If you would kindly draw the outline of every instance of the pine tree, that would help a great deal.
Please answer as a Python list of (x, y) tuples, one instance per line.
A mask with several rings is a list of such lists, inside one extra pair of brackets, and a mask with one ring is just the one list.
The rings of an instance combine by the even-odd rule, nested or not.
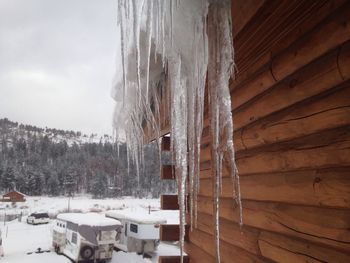
[(102, 173), (96, 175), (93, 182), (91, 191), (94, 197), (97, 198), (104, 198), (107, 196), (108, 192), (108, 180), (106, 175)]
[(7, 167), (4, 173), (3, 172), (2, 180), (1, 184), (4, 190), (7, 191), (14, 190), (16, 181), (15, 178), (14, 168), (12, 166), (8, 166), (10, 167)]

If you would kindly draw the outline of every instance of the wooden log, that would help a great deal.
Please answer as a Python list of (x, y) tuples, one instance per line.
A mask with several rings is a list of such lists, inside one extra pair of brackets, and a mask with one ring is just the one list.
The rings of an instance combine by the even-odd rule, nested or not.
[(236, 36), (254, 15), (258, 10), (264, 3), (266, 1), (260, 0), (261, 1), (251, 0), (235, 0), (237, 1), (232, 1), (231, 11), (232, 15), (232, 20), (233, 36)]
[[(230, 87), (231, 91), (254, 76), (256, 72), (260, 70), (261, 66), (266, 66), (265, 64), (271, 64), (271, 57), (272, 59), (279, 54), (295, 43), (299, 43), (296, 40), (300, 39), (318, 24), (323, 25), (321, 21), (347, 2), (346, 0), (332, 0), (328, 1), (304, 1), (308, 5), (307, 9), (301, 6), (302, 11), (307, 11), (303, 12), (295, 11), (298, 17), (292, 16), (290, 21), (286, 22), (295, 26), (288, 31), (274, 32), (274, 34), (279, 39), (271, 42), (270, 42), (264, 50), (267, 55), (262, 52), (259, 57), (255, 51), (255, 58), (250, 57), (250, 65), (244, 67), (240, 63), (236, 62), (237, 72), (235, 78), (231, 83)], [(234, 40), (236, 57), (244, 56), (247, 57), (247, 52), (254, 52), (248, 49), (244, 50), (239, 50), (236, 45), (248, 37), (254, 38), (254, 32), (244, 29)], [(262, 22), (266, 21), (265, 17), (259, 20), (259, 14), (264, 12), (259, 11), (257, 15), (246, 26), (256, 30), (262, 27)], [(264, 6), (259, 9), (263, 10), (266, 9), (265, 5), (269, 7), (271, 10), (267, 12), (271, 14), (273, 13), (272, 9), (274, 5), (271, 5), (271, 2), (266, 2)], [(267, 28), (271, 31), (270, 26), (264, 26)], [(276, 17), (281, 17), (284, 15), (276, 15)], [(280, 24), (281, 22), (277, 20), (276, 24)], [(246, 46), (243, 43), (242, 46)]]
[(237, 87), (231, 91), (231, 101), (232, 109), (236, 109), (246, 103), (257, 95), (265, 91), (274, 85), (276, 81), (273, 76), (269, 65), (267, 65), (261, 69), (261, 71), (250, 77), (250, 79), (238, 87)]
[(179, 210), (178, 200), (178, 196), (176, 195), (167, 195), (163, 194), (162, 196), (161, 194), (161, 209), (164, 210)]
[[(290, 30), (283, 33), (284, 38), (280, 39), (282, 35), (277, 35), (280, 41), (272, 41), (266, 44), (266, 46), (272, 49), (272, 45), (275, 43), (283, 43), (283, 47), (273, 47), (273, 51), (277, 53), (284, 47), (287, 47), (293, 41), (299, 37), (326, 16), (344, 3), (344, 0), (334, 0), (330, 1), (317, 1), (311, 5), (305, 1), (307, 8), (299, 5), (300, 11), (307, 12), (307, 16), (300, 12), (293, 13), (299, 15), (298, 19), (295, 17), (291, 16), (288, 24), (294, 23), (294, 26)], [(253, 31), (257, 28), (265, 28), (261, 25), (261, 21), (268, 22), (265, 17), (272, 14), (272, 10), (276, 10), (277, 6), (270, 3), (263, 6), (264, 11), (260, 12), (258, 16), (254, 18), (255, 21), (249, 25), (250, 29), (245, 30), (244, 35), (240, 36), (235, 40), (236, 44), (236, 56), (240, 56), (241, 52), (246, 57), (246, 52), (240, 51), (238, 46), (247, 47), (245, 38), (248, 36), (248, 40), (254, 35)], [(161, 135), (168, 133), (170, 129), (170, 124), (168, 116), (168, 109), (163, 105), (161, 108), (162, 115), (161, 130)], [(146, 129), (145, 133), (147, 134), (146, 141), (150, 141), (155, 138), (154, 134)], [(242, 3), (234, 3), (233, 5), (247, 6), (251, 5), (246, 1), (242, 1)], [(240, 67), (238, 62), (238, 71), (237, 78), (239, 79), (244, 70)], [(284, 9), (287, 13), (290, 10), (288, 6), (287, 8), (280, 8), (278, 12)], [(281, 24), (284, 30), (288, 29), (281, 22), (273, 24)], [(236, 86), (243, 81), (235, 81), (233, 86)], [(264, 27), (271, 31), (272, 36), (277, 34), (272, 32), (270, 27)], [(167, 98), (167, 96), (162, 96), (162, 104)], [(253, 7), (256, 8), (261, 5), (262, 1)], [(265, 62), (260, 62), (261, 65), (265, 64), (269, 61), (265, 59)], [(254, 72), (250, 72), (247, 76), (251, 77)], [(254, 9), (249, 9), (250, 13), (254, 11)], [(335, 41), (331, 38), (326, 41)], [(275, 15), (275, 18), (282, 16)], [(346, 9), (345, 5), (342, 9)], [(318, 30), (322, 32), (322, 28)], [(263, 36), (266, 33), (262, 33)], [(313, 59), (317, 57), (316, 55)], [(305, 63), (301, 65), (308, 64)]]
[[(330, 130), (323, 131), (319, 133), (306, 136), (290, 141), (285, 142), (247, 151), (237, 153), (236, 157), (236, 161), (240, 175), (281, 172), (307, 169), (314, 168), (345, 167), (350, 165), (350, 126), (346, 126)], [(210, 162), (210, 146), (201, 150), (201, 163)], [(207, 169), (210, 169), (210, 165)]]
[[(234, 246), (220, 239), (220, 250), (221, 258), (222, 262), (232, 262), (232, 259), (235, 259), (235, 262), (264, 262), (264, 260), (255, 255), (248, 252), (247, 251)], [(214, 257), (215, 253), (214, 241), (213, 236), (206, 233), (197, 229), (195, 229), (189, 233), (190, 238), (190, 242), (194, 244)]]
[[(179, 256), (159, 256), (158, 261), (158, 263), (181, 263), (181, 257)], [(186, 254), (183, 258), (183, 263), (187, 263), (192, 262)]]
[(174, 180), (175, 178), (175, 173), (174, 166), (172, 165), (162, 165), (161, 168), (161, 179), (164, 180)]
[[(204, 170), (200, 170), (200, 177), (201, 179), (210, 178), (212, 177), (212, 173), (211, 168)], [(229, 173), (225, 173), (223, 170), (223, 174), (227, 174), (226, 175)]]
[(237, 152), (265, 145), (293, 139), (299, 137), (319, 132), (323, 130), (335, 128), (350, 124), (350, 92), (350, 80), (336, 88), (321, 94), (318, 96), (302, 102), (294, 106), (256, 122), (235, 133), (235, 148)]
[[(161, 205), (161, 209), (164, 210), (179, 210), (178, 197), (178, 195), (172, 194), (162, 194), (160, 197)], [(187, 200), (186, 207), (187, 210), (185, 211), (189, 210), (190, 204), (188, 195), (186, 199)]]
[[(281, 3), (276, 1), (277, 2), (269, 2), (269, 4), (264, 4), (258, 11), (254, 16), (252, 20), (247, 24), (243, 32), (235, 37), (235, 60), (237, 67), (238, 71), (235, 76), (236, 80), (244, 77), (240, 76), (244, 74), (246, 76), (256, 71), (254, 70), (260, 66), (256, 66), (254, 69), (246, 70), (250, 68), (246, 64), (248, 59), (244, 59), (244, 55), (247, 55), (256, 49), (256, 44), (253, 48), (251, 43), (260, 41), (258, 44), (260, 44), (262, 39), (264, 39), (260, 36), (267, 32), (260, 32), (265, 30), (265, 28), (261, 26), (262, 23), (266, 24), (271, 23), (272, 14), (278, 7)], [(269, 55), (263, 59), (260, 59), (260, 65), (266, 64), (270, 59)]]
[[(173, 224), (166, 224), (160, 226), (160, 240), (163, 241), (179, 241), (180, 235), (180, 229), (179, 225)], [(189, 225), (185, 225), (185, 241), (188, 241), (188, 234), (190, 227)]]
[(210, 169), (211, 168), (211, 164), (210, 160), (203, 160), (205, 161), (201, 161), (200, 165), (200, 169), (201, 171)]
[(171, 141), (171, 140), (170, 136), (163, 136), (161, 142), (161, 150), (164, 151), (170, 151)]
[[(314, 207), (265, 202), (247, 201), (243, 201), (243, 223), (244, 225), (295, 237), (329, 246), (333, 248), (345, 250), (350, 252), (350, 210), (345, 210)], [(220, 198), (220, 217), (224, 218), (232, 222), (238, 223), (239, 219), (238, 208), (234, 206), (232, 198)], [(198, 211), (202, 213), (212, 214), (212, 198), (199, 196), (198, 201)]]
[(336, 12), (323, 23), (306, 36), (302, 38), (294, 45), (291, 48), (287, 49), (273, 60), (272, 65), (273, 76), (278, 80), (281, 80), (291, 73), (305, 65), (326, 52), (340, 45), (350, 39), (350, 7), (349, 3), (341, 8), (338, 12)]
[[(350, 165), (349, 167), (299, 171), (280, 173), (257, 174), (248, 176), (243, 176), (240, 178), (241, 196), (243, 200), (270, 201), (293, 204), (350, 209), (350, 177), (346, 175), (350, 174)], [(212, 196), (212, 178), (203, 178), (200, 182), (200, 195), (210, 197)], [(221, 197), (231, 198), (233, 195), (231, 177), (223, 177)], [(227, 172), (224, 176), (228, 176)]]
[(236, 64), (240, 70), (245, 70), (252, 61), (254, 61), (253, 55), (260, 57), (260, 56), (264, 54), (263, 50), (277, 39), (284, 30), (288, 31), (289, 28), (294, 26), (298, 22), (294, 14), (294, 23), (289, 23), (289, 25), (284, 27), (280, 27), (280, 24), (292, 14), (287, 12), (287, 10), (294, 9), (299, 4), (297, 3), (272, 1), (263, 5), (247, 26), (242, 36), (237, 36), (235, 47), (236, 51)]
[[(235, 138), (235, 142), (237, 150), (241, 150), (245, 147), (249, 148), (249, 142), (245, 145), (245, 137), (239, 137), (244, 133), (250, 129), (249, 123), (254, 123), (258, 119), (262, 118), (274, 112), (274, 114), (262, 120), (263, 126), (259, 126), (263, 129), (262, 133), (267, 128), (280, 128), (280, 124), (276, 127), (269, 123), (274, 121), (275, 116), (279, 117), (304, 105), (303, 110), (297, 110), (294, 114), (302, 115), (304, 110), (307, 108), (308, 100), (316, 101), (309, 97), (319, 93), (325, 94), (334, 87), (339, 84), (348, 86), (348, 83), (340, 84), (345, 80), (350, 79), (350, 73), (347, 66), (350, 62), (350, 42), (346, 42), (341, 49), (339, 55), (334, 51), (314, 62), (304, 69), (300, 70), (268, 92), (259, 96), (258, 95), (270, 88), (275, 82), (268, 68), (259, 73), (249, 81), (234, 91), (232, 95), (232, 103), (233, 109), (238, 109), (238, 112), (234, 113), (234, 122), (236, 129)], [(249, 138), (253, 139), (258, 136), (257, 127), (254, 126), (253, 134), (248, 134)], [(255, 98), (249, 105), (245, 105), (242, 110), (239, 110), (240, 106), (248, 102)], [(203, 141), (207, 143), (210, 139), (208, 131)], [(209, 123), (206, 118), (205, 123), (205, 129), (209, 129), (208, 127)], [(325, 100), (322, 105), (318, 105), (318, 107), (328, 105)], [(307, 125), (308, 128), (317, 127), (317, 125)], [(292, 99), (295, 99), (295, 104), (291, 106)], [(316, 81), (320, 81), (324, 84), (320, 85)], [(286, 131), (291, 133), (289, 126)], [(245, 126), (243, 131), (238, 129)], [(334, 117), (338, 116), (335, 114), (330, 114)], [(315, 116), (314, 121), (320, 116)], [(283, 112), (279, 110), (286, 108)], [(269, 105), (273, 101), (273, 106)], [(336, 100), (331, 103), (336, 104)], [(343, 117), (344, 112), (340, 112)], [(337, 120), (333, 123), (337, 124)], [(320, 63), (323, 66), (319, 67)]]
[(343, 79), (338, 69), (337, 60), (339, 50), (334, 50), (306, 67), (299, 70), (293, 75), (274, 86), (274, 87), (255, 99), (255, 100), (237, 112), (233, 111), (234, 117), (234, 126), (236, 130), (241, 128), (261, 118), (290, 106), (298, 102), (321, 93), (342, 83)]
[[(339, 55), (338, 61), (338, 65), (340, 73), (344, 80), (345, 80), (350, 78), (350, 66), (349, 68), (350, 62), (350, 41), (346, 42), (341, 48)], [(348, 24), (350, 23), (348, 22), (347, 22)]]
[[(254, 17), (242, 34), (235, 39), (235, 58), (238, 71), (238, 78), (243, 74), (248, 76), (255, 72), (258, 68), (271, 59), (271, 48), (292, 33), (298, 30), (302, 32), (294, 38), (286, 39), (291, 41), (300, 38), (301, 34), (314, 27), (321, 19), (334, 10), (330, 5), (329, 11), (326, 6), (326, 1), (322, 1), (275, 1), (270, 1), (265, 4)], [(316, 14), (321, 9), (327, 9), (317, 14), (322, 15), (320, 20)], [(290, 42), (284, 44), (282, 48), (290, 46)]]
[(259, 247), (263, 256), (272, 260), (276, 262), (284, 262), (288, 263), (301, 262), (334, 262), (345, 263), (350, 262), (350, 254), (343, 251), (332, 249), (326, 246), (319, 245), (311, 242), (299, 239), (292, 238), (285, 236), (266, 231), (262, 231), (259, 237)]
[(215, 260), (213, 256), (209, 254), (208, 253), (192, 243), (186, 242), (185, 243), (185, 252), (189, 255), (190, 261), (192, 263), (215, 263)]
[[(221, 218), (220, 221), (220, 238), (224, 241), (230, 244), (243, 249), (253, 254), (260, 255), (260, 253), (257, 241), (258, 241), (259, 231), (254, 228), (246, 227), (242, 228), (228, 220)], [(210, 235), (213, 235), (214, 224), (213, 217), (210, 215), (202, 213), (198, 213), (197, 227), (196, 228)]]
[[(347, 0), (327, 0), (325, 1), (317, 1), (319, 5), (315, 5), (310, 11), (308, 15), (295, 29), (290, 31), (282, 38), (271, 46), (270, 50), (272, 57), (274, 57), (285, 50), (286, 50), (291, 46), (298, 40), (310, 33), (310, 31), (316, 27), (324, 26), (325, 24), (324, 19), (331, 16), (334, 12), (338, 12), (340, 7), (343, 8), (342, 5), (346, 4)], [(312, 2), (315, 4), (316, 2)]]
[(241, 175), (264, 173), (278, 172), (298, 170), (314, 168), (343, 167), (349, 166), (350, 162), (350, 126), (346, 126), (331, 130), (329, 130), (283, 143), (271, 146), (267, 149), (258, 149), (255, 151), (248, 151), (241, 154), (237, 154), (237, 165)]

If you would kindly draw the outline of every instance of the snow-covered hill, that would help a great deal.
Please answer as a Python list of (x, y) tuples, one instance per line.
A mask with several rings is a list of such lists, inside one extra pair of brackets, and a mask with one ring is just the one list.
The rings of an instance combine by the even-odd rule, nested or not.
[(42, 128), (26, 124), (21, 124), (17, 122), (11, 121), (6, 118), (0, 120), (0, 135), (2, 139), (6, 139), (8, 146), (12, 146), (14, 138), (18, 139), (22, 138), (27, 141), (29, 137), (37, 136), (35, 137), (43, 137), (47, 136), (48, 139), (55, 143), (59, 143), (65, 141), (70, 147), (75, 143), (79, 145), (87, 143), (105, 143), (107, 142), (111, 143), (114, 141), (112, 136), (107, 134), (99, 135), (94, 133), (89, 135), (83, 134), (79, 131), (70, 131), (53, 128), (47, 128), (49, 127)]

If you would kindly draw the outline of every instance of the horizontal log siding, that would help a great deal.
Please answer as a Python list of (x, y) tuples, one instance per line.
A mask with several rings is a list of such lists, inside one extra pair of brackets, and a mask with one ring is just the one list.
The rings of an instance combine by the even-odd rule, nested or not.
[[(259, 1), (258, 5), (253, 1), (238, 0), (233, 6), (233, 13), (246, 12), (233, 19), (233, 29), (235, 48), (236, 78), (230, 82), (237, 163), (240, 174), (243, 209), (243, 228), (238, 225), (238, 210), (232, 198), (232, 182), (225, 167), (221, 200), (220, 216), (221, 250), (222, 262), (350, 262), (350, 69), (350, 3), (345, 1)], [(188, 252), (191, 262), (200, 262), (205, 256), (205, 262), (214, 262), (213, 237), (213, 212), (209, 121), (206, 108), (202, 141), (200, 182), (201, 186), (198, 201), (198, 220), (196, 228), (189, 235), (189, 239)]]

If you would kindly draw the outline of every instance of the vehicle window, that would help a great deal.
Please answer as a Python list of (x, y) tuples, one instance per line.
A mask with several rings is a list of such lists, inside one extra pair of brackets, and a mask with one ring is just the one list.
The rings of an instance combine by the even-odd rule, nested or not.
[(128, 227), (126, 222), (125, 225), (125, 236), (127, 236), (127, 227)]
[(115, 235), (115, 231), (114, 230), (112, 231), (100, 231), (100, 240), (113, 240)]
[(138, 225), (134, 224), (130, 224), (130, 231), (136, 233), (138, 233)]
[(47, 213), (38, 213), (40, 214), (36, 214), (36, 218), (48, 218), (49, 217)]
[(73, 244), (77, 244), (77, 233), (73, 232), (72, 235), (71, 241)]

